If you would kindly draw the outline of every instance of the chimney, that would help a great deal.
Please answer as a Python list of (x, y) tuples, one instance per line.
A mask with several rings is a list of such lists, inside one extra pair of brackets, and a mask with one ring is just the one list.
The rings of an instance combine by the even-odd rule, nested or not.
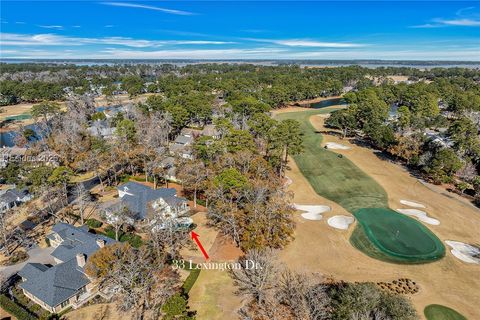
[(77, 263), (79, 267), (84, 267), (86, 263), (86, 259), (85, 254), (81, 253), (78, 253), (76, 256)]
[(101, 239), (97, 239), (96, 242), (99, 247), (102, 248), (105, 246), (105, 240)]

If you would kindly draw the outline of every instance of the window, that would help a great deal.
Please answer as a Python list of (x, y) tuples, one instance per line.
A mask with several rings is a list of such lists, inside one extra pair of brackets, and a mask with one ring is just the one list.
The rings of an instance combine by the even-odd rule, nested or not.
[(61, 308), (65, 308), (68, 304), (68, 300), (67, 300), (63, 302), (62, 302), (60, 306)]

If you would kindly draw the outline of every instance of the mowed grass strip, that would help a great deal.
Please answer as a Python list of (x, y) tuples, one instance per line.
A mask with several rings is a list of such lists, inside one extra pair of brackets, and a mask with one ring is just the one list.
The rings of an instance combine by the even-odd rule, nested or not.
[(429, 320), (466, 320), (468, 319), (456, 311), (452, 309), (445, 306), (436, 304), (431, 304), (433, 305), (428, 305), (424, 310), (425, 317)]
[(300, 123), (302, 132), (304, 133), (304, 152), (298, 155), (292, 156), (302, 172), (317, 193), (322, 196), (339, 204), (347, 210), (352, 213), (362, 208), (369, 208), (388, 207), (388, 198), (384, 189), (373, 179), (361, 170), (346, 157), (339, 157), (338, 154), (321, 147), (322, 137), (310, 123), (309, 118), (313, 115), (332, 112), (331, 108), (330, 110), (317, 110), (277, 114), (276, 119), (280, 120), (291, 119), (296, 120)]

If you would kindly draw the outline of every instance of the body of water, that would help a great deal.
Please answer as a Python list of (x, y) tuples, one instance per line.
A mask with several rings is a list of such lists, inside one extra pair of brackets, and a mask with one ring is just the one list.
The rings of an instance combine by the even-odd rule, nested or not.
[(310, 107), (314, 109), (326, 108), (327, 107), (338, 105), (347, 105), (347, 103), (345, 99), (343, 98), (333, 98), (324, 100), (314, 103), (310, 104)]
[[(0, 132), (0, 147), (12, 147), (16, 144), (14, 142), (16, 134), (17, 134), (16, 131), (12, 130), (13, 131)], [(25, 126), (25, 129), (31, 129), (36, 133), (37, 137), (41, 137), (40, 129), (36, 124), (33, 124)]]

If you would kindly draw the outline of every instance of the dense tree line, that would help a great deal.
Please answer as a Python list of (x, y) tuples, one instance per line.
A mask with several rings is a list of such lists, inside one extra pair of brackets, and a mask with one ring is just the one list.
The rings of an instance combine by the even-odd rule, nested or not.
[(455, 183), (461, 192), (470, 189), (472, 193), (479, 191), (480, 143), (479, 133), (480, 117), (480, 87), (473, 79), (461, 77), (441, 78), (429, 83), (423, 82), (396, 85), (386, 84), (376, 87), (372, 87), (346, 94), (345, 97), (350, 104), (349, 108), (334, 112), (326, 122), (328, 126), (342, 130), (344, 136), (361, 136), (371, 142), (374, 146), (386, 151), (404, 161), (409, 165), (420, 170), (435, 183)]

